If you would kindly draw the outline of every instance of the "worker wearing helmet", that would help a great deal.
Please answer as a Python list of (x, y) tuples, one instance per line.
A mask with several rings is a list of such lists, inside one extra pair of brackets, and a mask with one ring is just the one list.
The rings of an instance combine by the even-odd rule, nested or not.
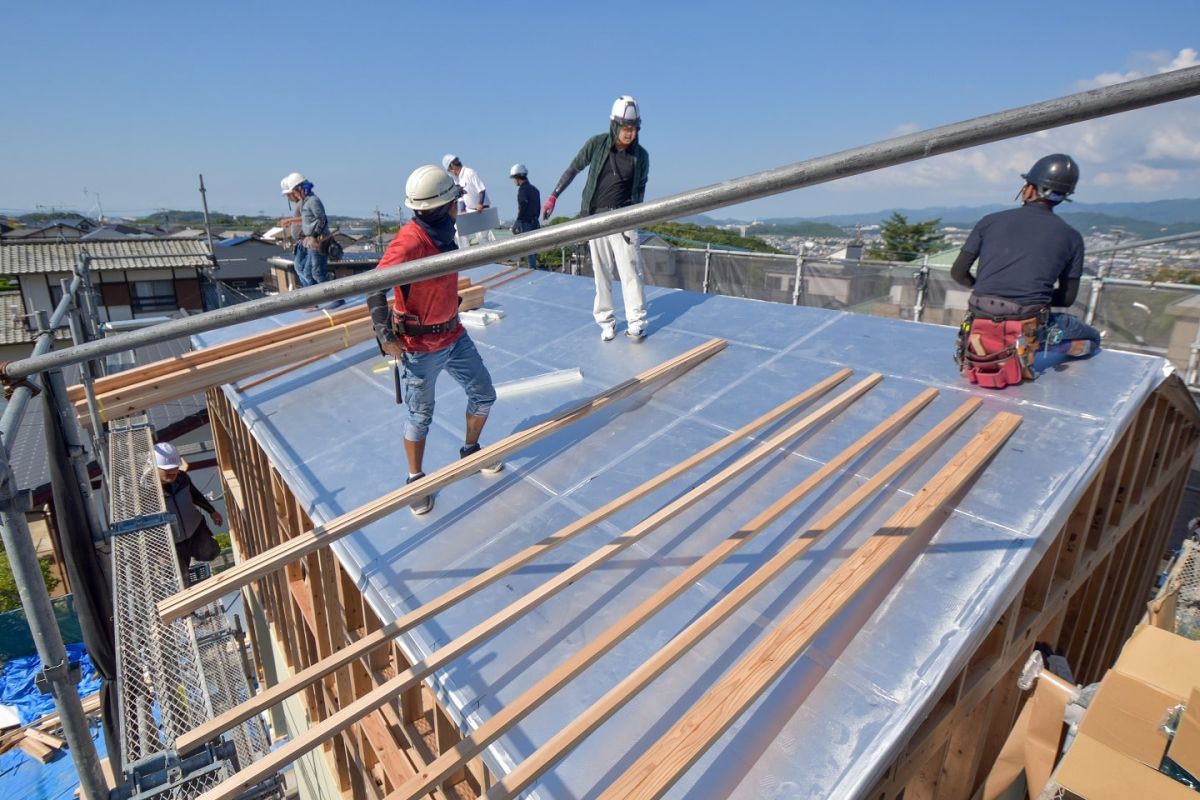
[[(1099, 350), (1102, 338), (1097, 330), (1068, 313), (1050, 311), (1052, 307), (1070, 307), (1075, 301), (1082, 275), (1084, 244), (1081, 234), (1053, 213), (1055, 207), (1075, 192), (1080, 170), (1070, 155), (1054, 154), (1041, 158), (1022, 177), (1025, 182), (1018, 194), (1022, 206), (985, 216), (974, 226), (950, 272), (956, 282), (972, 289), (968, 310), (976, 317), (1038, 319), (1036, 342), (1031, 342), (1029, 364), (1035, 349), (1043, 348), (1075, 358), (1091, 354)], [(979, 264), (973, 277), (970, 270), (977, 259)]]
[[(426, 439), (434, 411), (436, 377), (445, 370), (462, 386), (467, 396), (464, 445), (458, 450), (461, 459), (480, 451), (479, 438), (496, 395), (488, 370), (458, 317), (458, 273), (453, 273), (394, 287), (392, 307), (387, 305), (386, 290), (373, 293), (366, 298), (376, 336), (383, 353), (402, 360), (404, 369), (403, 387), (409, 416), (404, 431), (404, 447), (408, 464), (407, 484), (424, 478), (423, 463)], [(405, 186), (405, 205), (414, 211), (414, 217), (397, 232), (377, 265), (380, 270), (455, 249), (455, 218), (461, 189), (447, 172), (432, 164), (415, 169)], [(416, 499), (410, 507), (414, 514), (425, 514), (433, 508), (432, 494)], [(502, 462), (484, 467), (482, 471), (491, 475), (503, 470)]]
[[(538, 219), (541, 203), (539, 190), (528, 179), (528, 170), (524, 164), (516, 163), (510, 170), (510, 177), (518, 187), (517, 197), (518, 207), (517, 216), (512, 228), (514, 234), (537, 230), (540, 226)], [(528, 257), (528, 267), (532, 269), (536, 268), (536, 253), (530, 253)]]
[[(543, 207), (543, 218), (548, 219), (553, 212), (557, 198), (583, 168), (589, 170), (582, 196), (581, 216), (596, 214), (642, 202), (648, 177), (649, 157), (639, 140), (641, 122), (640, 109), (635, 99), (627, 95), (617, 98), (612, 107), (609, 131), (589, 138), (562, 175)], [(643, 285), (643, 271), (636, 229), (591, 240), (589, 244), (596, 289), (593, 313), (604, 342), (614, 339), (616, 326), (611, 286), (615, 276), (620, 277), (626, 314), (627, 336), (639, 341), (646, 333), (646, 314)]]
[(327, 270), (328, 257), (322, 245), (322, 239), (328, 234), (328, 221), (322, 201), (313, 192), (313, 184), (300, 172), (292, 172), (281, 180), (281, 192), (294, 206), (296, 215), (279, 220), (279, 226), (291, 231), (296, 242), (293, 249), (295, 271), (301, 286), (309, 286), (332, 279)]
[(490, 206), (490, 200), (487, 194), (486, 186), (475, 170), (463, 165), (459, 157), (453, 154), (445, 154), (442, 159), (443, 169), (452, 176), (456, 184), (462, 188), (463, 195), (459, 203), (459, 211), (478, 212)]
[(171, 527), (175, 550), (183, 578), (187, 583), (188, 567), (193, 558), (199, 561), (211, 561), (219, 555), (220, 547), (200, 512), (200, 508), (208, 513), (217, 527), (223, 526), (223, 517), (191, 481), (185, 469), (185, 462), (175, 446), (161, 441), (153, 446), (154, 460), (166, 507), (172, 518)]

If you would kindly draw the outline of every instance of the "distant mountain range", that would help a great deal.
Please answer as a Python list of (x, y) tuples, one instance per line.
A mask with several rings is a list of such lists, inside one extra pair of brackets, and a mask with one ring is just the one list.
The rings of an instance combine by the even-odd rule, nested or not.
[[(1145, 202), (1103, 203), (1071, 203), (1060, 206), (1058, 212), (1075, 227), (1085, 233), (1095, 229), (1122, 228), (1130, 234), (1142, 237), (1161, 236), (1200, 230), (1200, 199), (1174, 199)], [(946, 206), (915, 209), (905, 208), (892, 208), (871, 212), (810, 217), (789, 217), (762, 219), (757, 221), (770, 226), (797, 226), (807, 223), (821, 223), (845, 228), (860, 225), (867, 226), (880, 224), (894, 213), (901, 213), (911, 222), (940, 219), (943, 225), (969, 228), (985, 214), (1014, 207), (1012, 203), (983, 206)], [(718, 219), (703, 214), (682, 220), (704, 225), (749, 224), (746, 220)]]

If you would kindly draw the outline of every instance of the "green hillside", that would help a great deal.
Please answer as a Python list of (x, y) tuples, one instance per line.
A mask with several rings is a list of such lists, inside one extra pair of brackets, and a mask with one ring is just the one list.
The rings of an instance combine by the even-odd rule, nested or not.
[(672, 244), (684, 247), (702, 246), (709, 244), (725, 249), (745, 250), (754, 252), (775, 253), (781, 252), (760, 239), (750, 236), (743, 236), (733, 231), (719, 228), (703, 226), (690, 223), (671, 222), (648, 226), (645, 229), (661, 236)]

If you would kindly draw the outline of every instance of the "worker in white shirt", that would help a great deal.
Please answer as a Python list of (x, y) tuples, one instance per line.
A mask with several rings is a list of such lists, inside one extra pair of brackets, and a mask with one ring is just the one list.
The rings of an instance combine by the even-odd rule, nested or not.
[(459, 211), (478, 212), (491, 205), (487, 193), (486, 187), (476, 171), (469, 167), (464, 166), (458, 156), (453, 154), (446, 154), (442, 160), (443, 168), (454, 177), (455, 181), (465, 193), (459, 201)]

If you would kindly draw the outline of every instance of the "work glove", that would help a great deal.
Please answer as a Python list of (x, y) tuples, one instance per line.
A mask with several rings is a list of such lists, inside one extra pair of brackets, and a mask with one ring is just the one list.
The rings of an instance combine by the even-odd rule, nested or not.
[(542, 215), (543, 220), (548, 220), (553, 212), (556, 204), (556, 198), (554, 195), (550, 195), (543, 206)]

